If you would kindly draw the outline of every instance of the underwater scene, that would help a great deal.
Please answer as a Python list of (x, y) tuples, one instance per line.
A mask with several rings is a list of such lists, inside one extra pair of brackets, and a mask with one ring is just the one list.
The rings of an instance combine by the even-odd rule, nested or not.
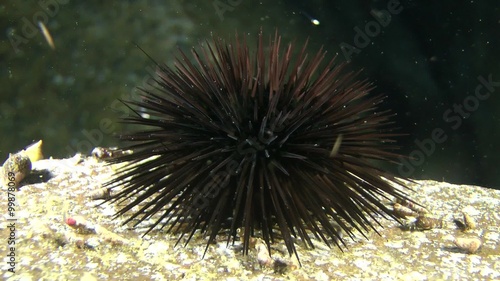
[(500, 280), (500, 218), (497, 213), (500, 202), (500, 50), (500, 3), (496, 1), (439, 1), (385, 0), (332, 1), (320, 0), (101, 1), (39, 0), (0, 2), (0, 150), (2, 189), (1, 236), (6, 242), (0, 253), (2, 279), (17, 280)]
[(471, 1), (460, 3), (453, 1), (403, 1), (390, 13), (387, 1), (240, 1), (127, 1), (113, 2), (89, 1), (82, 2), (66, 1), (41, 1), (41, 5), (30, 2), (6, 1), (1, 5), (1, 73), (0, 131), (4, 137), (0, 141), (0, 155), (2, 159), (36, 141), (44, 140), (44, 154), (57, 158), (73, 156), (76, 152), (89, 154), (94, 147), (110, 147), (118, 144), (114, 135), (124, 126), (116, 121), (121, 116), (118, 98), (127, 99), (136, 88), (143, 85), (154, 70), (154, 64), (148, 56), (161, 63), (172, 64), (178, 48), (187, 51), (215, 35), (229, 40), (237, 34), (247, 37), (251, 47), (256, 46), (256, 34), (262, 29), (267, 38), (278, 32), (284, 44), (294, 42), (299, 46), (309, 39), (308, 50), (317, 51), (322, 45), (329, 59), (336, 56), (338, 63), (349, 62), (347, 69), (354, 71), (363, 70), (358, 78), (370, 80), (376, 86), (372, 93), (388, 96), (382, 106), (396, 114), (392, 119), (402, 136), (396, 137), (399, 153), (409, 158), (399, 160), (389, 168), (403, 176), (419, 179), (433, 179), (456, 183), (481, 185), (496, 188), (500, 187), (500, 177), (497, 172), (499, 133), (499, 102), (495, 98), (495, 92), (500, 82), (500, 65), (497, 61), (499, 42), (499, 4), (494, 1)]

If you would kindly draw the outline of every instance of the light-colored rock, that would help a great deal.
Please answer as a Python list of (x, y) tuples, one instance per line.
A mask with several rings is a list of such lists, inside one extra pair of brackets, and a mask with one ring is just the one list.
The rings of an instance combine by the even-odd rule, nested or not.
[[(95, 159), (89, 158), (77, 161), (73, 158), (60, 160), (54, 159), (42, 160), (32, 163), (34, 170), (47, 170), (52, 176), (48, 181), (25, 185), (16, 193), (17, 217), (15, 234), (16, 274), (8, 273), (9, 265), (5, 262), (1, 263), (2, 277), (9, 277), (13, 280), (92, 280), (116, 279), (127, 280), (149, 280), (154, 276), (156, 280), (394, 280), (500, 280), (500, 246), (498, 241), (500, 225), (498, 210), (500, 203), (500, 191), (486, 188), (431, 181), (419, 181), (411, 186), (414, 192), (410, 194), (413, 199), (426, 207), (429, 216), (440, 218), (445, 222), (442, 228), (433, 228), (429, 230), (406, 230), (393, 221), (381, 219), (382, 228), (377, 228), (381, 236), (371, 231), (366, 240), (359, 234), (355, 241), (346, 239), (347, 248), (343, 248), (344, 253), (334, 246), (330, 250), (322, 242), (313, 240), (316, 249), (306, 249), (299, 239), (296, 245), (302, 267), (291, 267), (287, 270), (276, 272), (274, 267), (259, 263), (259, 250), (252, 248), (247, 256), (242, 256), (240, 244), (226, 246), (227, 236), (222, 232), (217, 238), (217, 244), (209, 246), (205, 256), (206, 238), (196, 232), (188, 245), (184, 247), (184, 240), (174, 247), (179, 236), (168, 234), (163, 230), (155, 229), (143, 237), (148, 225), (141, 224), (132, 229), (133, 222), (126, 226), (121, 226), (126, 217), (114, 219), (112, 215), (119, 207), (115, 204), (105, 204), (98, 206), (103, 200), (93, 200), (86, 195), (102, 187), (102, 183), (111, 177), (112, 169)], [(122, 245), (114, 245), (105, 239), (101, 240), (92, 247), (79, 248), (67, 238), (73, 229), (65, 224), (65, 219), (81, 216), (128, 241)], [(457, 218), (461, 218), (464, 207), (475, 222), (475, 228), (469, 230), (466, 234), (481, 240), (483, 245), (471, 255), (454, 245), (454, 238), (466, 235), (452, 221)], [(281, 252), (283, 241), (276, 239), (273, 249), (273, 259), (290, 258)], [(5, 223), (0, 226), (0, 237), (6, 241), (10, 234), (10, 230)], [(79, 234), (84, 241), (95, 234)], [(2, 258), (7, 256), (5, 245), (0, 251)], [(382, 201), (390, 207), (391, 202)]]

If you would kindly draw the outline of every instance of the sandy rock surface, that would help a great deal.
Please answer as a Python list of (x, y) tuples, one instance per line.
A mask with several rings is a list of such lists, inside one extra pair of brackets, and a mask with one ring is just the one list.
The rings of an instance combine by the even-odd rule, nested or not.
[[(274, 243), (272, 259), (259, 237), (252, 240), (252, 248), (248, 256), (242, 256), (240, 242), (226, 246), (227, 236), (222, 232), (217, 238), (217, 243), (209, 246), (205, 256), (206, 238), (197, 233), (185, 248), (183, 241), (175, 247), (178, 237), (158, 228), (143, 236), (154, 218), (133, 228), (133, 222), (123, 226), (126, 216), (114, 218), (113, 214), (120, 208), (119, 204), (109, 204), (92, 198), (107, 195), (101, 188), (113, 173), (112, 168), (93, 158), (77, 156), (69, 159), (48, 159), (32, 163), (33, 171), (19, 190), (9, 194), (6, 187), (2, 187), (2, 222), (0, 229), (3, 245), (0, 250), (2, 260), (0, 278), (11, 280), (500, 280), (500, 190), (430, 181), (420, 181), (410, 186), (414, 189), (410, 196), (429, 210), (424, 219), (408, 216), (403, 225), (382, 218), (378, 236), (373, 230), (365, 238), (359, 234), (355, 240), (346, 239), (348, 247), (341, 250), (336, 247), (330, 248), (316, 240), (316, 249), (307, 249), (299, 240), (296, 244), (302, 267), (294, 257), (289, 257), (281, 240)], [(16, 199), (13, 213), (8, 211), (8, 197)]]

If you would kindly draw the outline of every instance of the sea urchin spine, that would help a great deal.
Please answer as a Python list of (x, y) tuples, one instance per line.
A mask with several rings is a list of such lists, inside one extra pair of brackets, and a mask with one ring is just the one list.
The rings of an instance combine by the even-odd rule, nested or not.
[[(238, 228), (242, 227), (243, 251), (248, 254), (250, 237), (259, 229), (268, 249), (279, 233), (290, 254), (297, 254), (293, 238), (299, 238), (312, 248), (311, 234), (328, 244), (342, 242), (338, 227), (352, 238), (355, 229), (363, 234), (374, 226), (369, 217), (378, 224), (374, 214), (396, 218), (379, 199), (392, 196), (402, 200), (407, 200), (404, 192), (394, 186), (404, 186), (403, 182), (373, 165), (372, 160), (391, 161), (399, 155), (391, 152), (394, 148), (388, 112), (378, 112), (377, 107), (384, 97), (367, 95), (372, 88), (371, 83), (356, 80), (356, 73), (341, 74), (344, 65), (335, 65), (333, 58), (324, 68), (320, 68), (326, 52), (320, 50), (313, 58), (307, 58), (306, 43), (296, 57), (292, 59), (292, 43), (282, 50), (280, 37), (276, 34), (265, 47), (260, 32), (256, 53), (251, 53), (245, 41), (229, 43), (217, 38), (191, 53), (194, 63), (181, 51), (174, 68), (159, 64), (153, 89), (140, 89), (140, 100), (124, 102), (136, 115), (123, 119), (125, 123), (142, 125), (145, 130), (122, 133), (118, 138), (131, 143), (122, 150), (132, 150), (133, 154), (123, 154), (109, 161), (113, 163), (128, 162), (107, 185), (114, 188), (123, 185), (109, 200), (128, 203), (116, 215), (122, 215), (139, 205), (125, 223), (138, 218), (137, 224), (159, 213), (149, 231), (160, 224), (180, 233), (180, 239), (188, 234), (186, 245), (198, 228), (212, 242), (220, 231), (228, 231), (228, 243), (236, 238)], [(147, 112), (148, 116), (139, 114), (139, 109)]]

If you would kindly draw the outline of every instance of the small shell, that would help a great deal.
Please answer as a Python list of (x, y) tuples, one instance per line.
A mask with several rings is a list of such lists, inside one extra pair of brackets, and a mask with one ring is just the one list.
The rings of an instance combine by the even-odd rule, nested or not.
[(22, 152), (14, 154), (9, 154), (9, 158), (4, 162), (2, 169), (2, 173), (3, 183), (9, 187), (19, 187), (21, 182), (31, 171), (31, 162), (28, 156), (27, 156)]
[(482, 243), (480, 239), (476, 237), (469, 238), (463, 237), (459, 238), (456, 238), (454, 241), (455, 245), (460, 249), (465, 251), (470, 254), (474, 254), (481, 247)]
[[(69, 217), (69, 218), (65, 219), (65, 223), (73, 229), (74, 229), (77, 234), (81, 234), (85, 236), (89, 234), (92, 238), (92, 235), (97, 235), (97, 239), (100, 241), (105, 242), (112, 245), (122, 245), (130, 243), (127, 239), (120, 236), (99, 225), (92, 223), (88, 221), (84, 218), (80, 216)], [(84, 246), (88, 238), (84, 238), (86, 239), (81, 239)]]
[(429, 213), (427, 209), (407, 200), (397, 199), (396, 203), (394, 204), (398, 204), (398, 203), (405, 207), (406, 207), (422, 215), (424, 214), (428, 214)]
[(464, 231), (466, 231), (474, 229), (477, 227), (475, 220), (468, 214), (465, 212), (463, 212), (464, 227)]
[(104, 188), (100, 188), (92, 191), (85, 197), (87, 197), (93, 200), (103, 199), (107, 199), (110, 198), (110, 189), (105, 187)]
[(24, 152), (26, 156), (28, 156), (31, 162), (35, 162), (39, 160), (43, 159), (42, 148), (42, 144), (43, 144), (42, 140), (40, 140), (37, 142), (32, 144), (25, 148)]
[(115, 147), (103, 148), (105, 147), (96, 147), (92, 150), (91, 154), (93, 157), (100, 160), (109, 159), (115, 158), (119, 156), (130, 154), (132, 154), (132, 150), (121, 150)]
[(442, 219), (438, 219), (424, 216), (418, 216), (415, 222), (415, 225), (416, 229), (423, 230), (429, 230), (435, 228), (443, 228), (443, 224), (444, 224)]
[(96, 147), (92, 150), (91, 155), (94, 157), (98, 159), (107, 159), (113, 157), (113, 149), (109, 148), (100, 147)]
[(272, 265), (274, 261), (273, 260), (271, 257), (267, 247), (263, 241), (259, 239), (258, 238), (255, 244), (255, 248), (257, 251), (257, 259), (260, 265), (264, 266), (268, 266)]
[(394, 214), (397, 216), (401, 218), (412, 217), (417, 217), (419, 214), (416, 212), (407, 207), (404, 206), (398, 203), (395, 203), (393, 207)]

